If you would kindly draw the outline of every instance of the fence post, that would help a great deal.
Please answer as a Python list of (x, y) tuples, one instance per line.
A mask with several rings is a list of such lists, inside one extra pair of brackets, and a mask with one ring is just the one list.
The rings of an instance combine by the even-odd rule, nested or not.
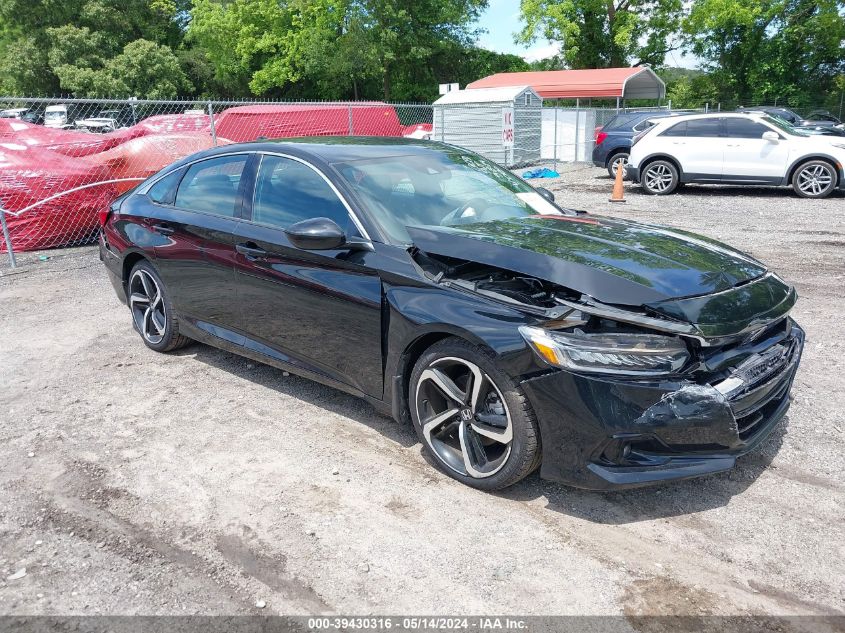
[(217, 140), (215, 123), (214, 118), (213, 105), (211, 101), (209, 101), (207, 106), (210, 119), (210, 129), (212, 137), (213, 145), (215, 148), (217, 145)]
[(553, 153), (553, 157), (554, 161), (553, 166), (553, 170), (557, 172), (558, 146), (558, 108), (559, 100), (554, 100), (554, 120)]
[(577, 163), (578, 161), (579, 138), (580, 118), (580, 99), (576, 99), (575, 122), (575, 135), (574, 150), (573, 163)]
[(16, 268), (16, 261), (6, 219), (6, 211), (0, 206), (0, 223), (2, 226), (2, 233), (5, 241), (11, 268)]
[(353, 137), (354, 133), (353, 112), (353, 108), (352, 104), (348, 104), (348, 135)]

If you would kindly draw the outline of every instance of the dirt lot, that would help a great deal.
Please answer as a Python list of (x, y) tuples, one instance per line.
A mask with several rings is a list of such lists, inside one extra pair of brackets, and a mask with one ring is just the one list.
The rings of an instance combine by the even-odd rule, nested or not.
[(843, 496), (845, 440), (845, 200), (801, 201), (786, 191), (691, 187), (669, 198), (648, 197), (631, 190), (625, 207), (607, 204), (611, 181), (599, 170), (583, 169), (548, 183), (566, 205), (695, 230), (752, 252), (797, 286), (802, 297), (793, 314), (807, 330), (808, 341), (790, 415), (764, 446), (727, 475), (632, 492), (593, 494), (542, 481), (535, 476), (499, 495), (487, 494), (464, 487), (431, 468), (411, 430), (377, 414), (360, 399), (199, 344), (171, 356), (148, 351), (131, 328), (128, 310), (118, 303), (92, 248), (49, 253), (51, 259), (23, 258), (23, 272), (0, 276), (0, 614), (366, 613), (661, 614), (845, 614)]

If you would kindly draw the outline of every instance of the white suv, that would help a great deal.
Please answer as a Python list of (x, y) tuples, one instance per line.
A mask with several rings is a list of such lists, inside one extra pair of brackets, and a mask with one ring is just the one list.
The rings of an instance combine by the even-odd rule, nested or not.
[(628, 174), (634, 182), (639, 182), (647, 193), (661, 195), (672, 193), (682, 183), (716, 183), (740, 185), (759, 185), (792, 186), (799, 197), (822, 198), (831, 194), (837, 187), (845, 190), (845, 138), (813, 136), (806, 136), (781, 120), (762, 114), (719, 113), (655, 119), (652, 127), (634, 138), (627, 168)]

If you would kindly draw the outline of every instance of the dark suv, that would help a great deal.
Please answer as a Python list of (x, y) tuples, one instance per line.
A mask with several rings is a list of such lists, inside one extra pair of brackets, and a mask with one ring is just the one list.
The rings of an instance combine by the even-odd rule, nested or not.
[(649, 111), (619, 113), (603, 126), (596, 128), (595, 141), (592, 158), (594, 165), (607, 169), (611, 177), (615, 177), (618, 165), (627, 165), (628, 158), (632, 144), (632, 140), (635, 135), (649, 127), (649, 120), (671, 115), (669, 113)]

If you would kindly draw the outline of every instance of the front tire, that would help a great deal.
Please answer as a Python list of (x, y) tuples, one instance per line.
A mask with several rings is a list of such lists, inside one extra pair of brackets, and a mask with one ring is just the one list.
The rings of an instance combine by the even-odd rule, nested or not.
[(425, 449), (439, 469), (460, 482), (482, 490), (498, 490), (516, 483), (536, 469), (540, 461), (540, 436), (535, 417), (526, 397), (517, 384), (496, 366), (490, 352), (457, 338), (447, 338), (433, 345), (417, 361), (410, 378), (409, 401), (413, 423)]
[(640, 176), (641, 185), (645, 192), (654, 195), (669, 195), (677, 189), (679, 184), (679, 177), (678, 170), (673, 163), (665, 160), (656, 160), (647, 164)]
[(837, 173), (832, 165), (822, 160), (811, 160), (799, 166), (793, 174), (792, 183), (795, 193), (801, 197), (818, 199), (828, 197), (833, 191), (837, 184)]
[(169, 352), (185, 346), (190, 343), (190, 339), (179, 333), (179, 323), (163, 281), (149, 262), (142, 260), (132, 268), (127, 285), (127, 296), (134, 327), (149, 348), (159, 352)]

